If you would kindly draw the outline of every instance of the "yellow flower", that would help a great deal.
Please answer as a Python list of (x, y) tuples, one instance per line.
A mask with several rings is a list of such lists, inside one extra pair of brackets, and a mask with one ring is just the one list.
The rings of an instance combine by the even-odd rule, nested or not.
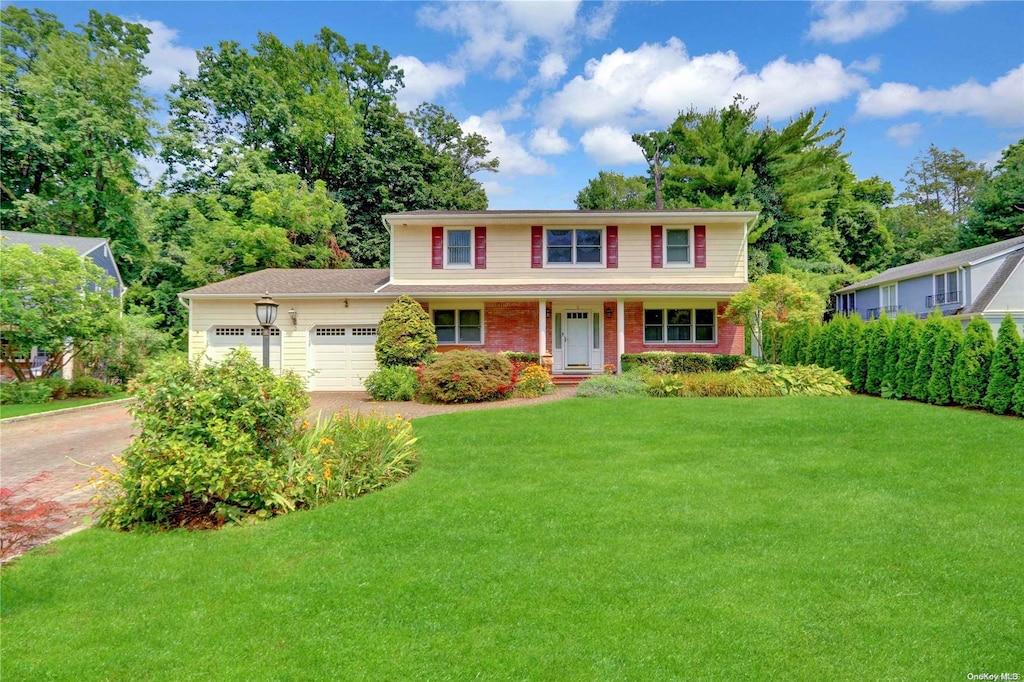
[(321, 445), (332, 444), (334, 444), (334, 442), (331, 438), (323, 437), (320, 442)]
[(392, 423), (388, 423), (386, 428), (389, 430), (393, 430), (395, 427), (396, 426)]
[(309, 482), (313, 482), (314, 480), (314, 476), (310, 475), (307, 476), (307, 481)]
[(325, 468), (324, 476), (325, 480), (329, 481), (332, 480), (332, 474), (330, 464), (328, 464)]
[(319, 451), (318, 448), (314, 447), (312, 447), (310, 452), (314, 455), (318, 454)]

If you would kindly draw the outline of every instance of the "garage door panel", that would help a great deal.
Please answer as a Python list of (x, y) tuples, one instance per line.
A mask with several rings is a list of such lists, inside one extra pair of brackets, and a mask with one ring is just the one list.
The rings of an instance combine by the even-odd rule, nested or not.
[(320, 326), (311, 330), (310, 345), (311, 369), (315, 372), (311, 381), (312, 390), (336, 391), (355, 390), (363, 390), (362, 382), (376, 367), (375, 353), (376, 325), (348, 325), (346, 326)]
[[(208, 343), (206, 355), (211, 361), (218, 362), (224, 359), (232, 349), (242, 346), (253, 355), (258, 362), (262, 362), (262, 328), (258, 327), (238, 326), (215, 326), (208, 332)], [(270, 344), (271, 356), (270, 360), (272, 369), (280, 370), (281, 364), (281, 330), (272, 326)]]

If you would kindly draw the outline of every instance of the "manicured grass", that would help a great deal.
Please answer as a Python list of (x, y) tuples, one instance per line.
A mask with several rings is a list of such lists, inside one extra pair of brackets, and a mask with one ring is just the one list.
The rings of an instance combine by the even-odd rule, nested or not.
[(634, 680), (709, 679), (965, 679), (969, 672), (1021, 672), (1024, 635), (1024, 420), (871, 398), (792, 398), (774, 399), (577, 399), (525, 408), (463, 413), (417, 420), (424, 465), (412, 478), (383, 492), (257, 525), (215, 532), (133, 535), (92, 529), (31, 553), (3, 571), (2, 679), (132, 680), (425, 679)]
[(42, 403), (18, 404), (4, 405), (0, 406), (0, 419), (3, 419), (53, 411), (57, 410), (118, 400), (127, 397), (127, 393), (119, 392), (107, 397), (72, 399)]

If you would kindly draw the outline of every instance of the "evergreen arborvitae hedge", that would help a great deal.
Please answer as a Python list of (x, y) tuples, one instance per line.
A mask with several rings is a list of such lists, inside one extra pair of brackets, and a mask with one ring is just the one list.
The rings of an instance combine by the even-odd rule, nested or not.
[(902, 352), (907, 328), (913, 318), (908, 315), (902, 314), (897, 317), (891, 329), (888, 337), (883, 368), (882, 384), (884, 392), (890, 397), (901, 397), (896, 395), (896, 384), (898, 365)]
[(858, 392), (865, 392), (871, 347), (875, 342), (878, 329), (877, 325), (873, 320), (865, 323), (863, 332), (859, 336), (855, 352), (855, 356), (853, 374), (850, 378), (852, 389)]
[(796, 364), (809, 365), (815, 363), (816, 350), (819, 337), (821, 333), (821, 326), (816, 324), (807, 326), (807, 339), (803, 347), (800, 355)]
[(414, 298), (404, 295), (394, 301), (385, 311), (378, 326), (378, 337), (375, 347), (377, 363), (382, 367), (399, 366), (414, 366), (423, 362), (436, 351), (437, 343), (436, 331), (430, 316)]
[(894, 397), (901, 399), (912, 397), (915, 370), (919, 354), (919, 345), (923, 324), (920, 320), (907, 316), (906, 319), (910, 320), (903, 331), (899, 358), (896, 369), (896, 376), (893, 388)]
[(952, 389), (952, 370), (963, 339), (962, 325), (958, 320), (944, 319), (935, 337), (934, 356), (931, 377), (928, 383), (928, 402), (938, 405), (948, 405), (953, 402)]
[(868, 348), (868, 363), (865, 384), (865, 392), (874, 395), (880, 395), (884, 377), (886, 353), (893, 324), (892, 320), (884, 316), (871, 323), (875, 330)]
[(910, 395), (916, 400), (923, 402), (929, 402), (929, 383), (931, 378), (935, 355), (934, 353), (936, 337), (943, 324), (943, 317), (936, 307), (936, 312), (929, 317), (923, 326), (919, 341), (919, 350), (918, 359), (915, 368), (912, 389)]
[(836, 369), (840, 369), (841, 365), (841, 357), (843, 340), (848, 322), (847, 318), (842, 315), (831, 320), (826, 329), (826, 342), (824, 348), (824, 356), (822, 360), (821, 366)]
[(851, 383), (856, 372), (857, 364), (857, 352), (861, 338), (865, 330), (865, 323), (859, 315), (855, 314), (849, 318), (843, 339), (841, 367), (840, 368), (843, 373)]
[(1019, 354), (1018, 375), (1016, 387), (1014, 393), (1014, 411), (1019, 415), (1024, 416), (1024, 344), (1022, 344)]
[(966, 328), (961, 346), (954, 363), (951, 378), (952, 401), (965, 407), (979, 408), (983, 406), (989, 380), (991, 361), (995, 346), (990, 324), (983, 318), (976, 316), (970, 322)]
[(989, 382), (984, 400), (984, 407), (997, 414), (1005, 414), (1012, 411), (1014, 390), (1020, 373), (1021, 338), (1012, 316), (1008, 315), (1003, 320), (999, 329), (992, 361)]

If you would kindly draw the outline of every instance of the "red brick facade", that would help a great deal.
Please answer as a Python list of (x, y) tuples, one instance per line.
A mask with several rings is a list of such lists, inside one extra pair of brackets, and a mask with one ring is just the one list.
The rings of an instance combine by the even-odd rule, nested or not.
[[(483, 304), (484, 344), (480, 346), (446, 344), (438, 347), (440, 351), (469, 348), (486, 350), (491, 352), (510, 351), (538, 353), (539, 314), (537, 301), (488, 301)], [(717, 302), (717, 318), (716, 342), (712, 344), (685, 344), (643, 343), (643, 319), (644, 303), (640, 301), (628, 301), (624, 303), (625, 319), (625, 353), (638, 353), (652, 351), (665, 351), (722, 354), (742, 354), (744, 350), (744, 334), (743, 327), (726, 322), (721, 317), (728, 302)], [(604, 301), (599, 314), (604, 315), (603, 354), (605, 364), (617, 365), (617, 305), (615, 301)], [(551, 337), (553, 325), (552, 319), (547, 317), (548, 350), (553, 348)], [(610, 317), (605, 314), (610, 310)]]

